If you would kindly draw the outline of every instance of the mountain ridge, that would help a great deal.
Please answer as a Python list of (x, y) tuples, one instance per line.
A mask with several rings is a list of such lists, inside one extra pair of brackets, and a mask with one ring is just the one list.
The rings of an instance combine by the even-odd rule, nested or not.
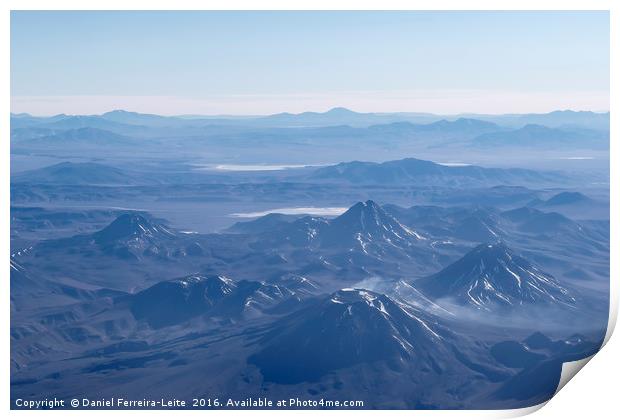
[(442, 165), (431, 161), (412, 158), (399, 159), (380, 163), (356, 161), (344, 162), (334, 165), (319, 168), (306, 177), (312, 180), (321, 181), (344, 181), (356, 184), (385, 184), (394, 185), (424, 182), (433, 185), (456, 185), (475, 182), (489, 185), (526, 183), (535, 181), (540, 182), (557, 181), (566, 177), (555, 173), (516, 168), (509, 169), (481, 167), (472, 165), (454, 166)]

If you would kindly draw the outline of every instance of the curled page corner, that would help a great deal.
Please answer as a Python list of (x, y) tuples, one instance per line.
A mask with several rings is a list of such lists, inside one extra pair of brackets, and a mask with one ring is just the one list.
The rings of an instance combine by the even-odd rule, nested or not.
[(610, 296), (612, 304), (610, 305), (608, 325), (604, 339), (601, 348), (605, 346), (611, 337), (615, 329), (617, 321), (618, 315), (618, 290), (614, 287), (610, 287)]
[(539, 410), (545, 406), (549, 402), (547, 401), (542, 402), (542, 403), (528, 407), (521, 408), (515, 409), (502, 410), (496, 413), (497, 415), (493, 418), (503, 418), (503, 419), (524, 417), (533, 413)]
[(554, 394), (555, 395), (585, 366), (594, 356), (593, 355), (579, 360), (574, 361), (566, 362), (562, 364), (562, 369), (559, 383)]

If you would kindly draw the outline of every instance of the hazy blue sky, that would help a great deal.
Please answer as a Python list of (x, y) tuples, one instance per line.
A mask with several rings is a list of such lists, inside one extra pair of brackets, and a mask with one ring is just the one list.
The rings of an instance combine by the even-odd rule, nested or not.
[(469, 112), (541, 112), (565, 108), (603, 110), (609, 109), (609, 16), (604, 12), (57, 12), (13, 12), (11, 18), (11, 61), (12, 111), (40, 114), (69, 113), (97, 113), (118, 108), (166, 114), (265, 114), (283, 111), (323, 110), (339, 105), (362, 111), (408, 111), (446, 113)]

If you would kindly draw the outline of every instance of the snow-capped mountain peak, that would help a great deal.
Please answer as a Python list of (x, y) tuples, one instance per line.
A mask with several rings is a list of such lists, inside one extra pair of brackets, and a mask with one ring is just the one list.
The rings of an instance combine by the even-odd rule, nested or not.
[(353, 306), (360, 305), (365, 305), (379, 312), (384, 316), (390, 317), (390, 313), (386, 310), (386, 306), (381, 298), (381, 296), (363, 289), (357, 289), (345, 288), (333, 294), (330, 299), (330, 302), (342, 305), (346, 305), (347, 309), (347, 313), (351, 314)]
[(489, 310), (497, 306), (514, 306), (528, 303), (572, 305), (574, 300), (566, 289), (551, 275), (543, 271), (512, 251), (503, 243), (499, 243), (479, 245), (460, 259), (434, 275), (414, 281), (413, 285), (429, 298), (436, 299), (444, 298), (480, 309)]
[(358, 202), (343, 214), (331, 221), (322, 242), (329, 245), (350, 243), (362, 249), (366, 253), (369, 245), (380, 243), (386, 243), (401, 247), (405, 247), (424, 239), (419, 233), (401, 223), (372, 200), (364, 202)]
[(174, 236), (173, 232), (168, 228), (162, 225), (154, 223), (142, 215), (134, 213), (127, 213), (119, 216), (109, 225), (94, 235), (98, 242), (110, 242), (118, 240), (129, 239), (139, 237), (146, 238), (158, 236), (166, 237), (170, 237)]
[(292, 383), (316, 379), (329, 371), (359, 364), (388, 361), (394, 365), (403, 364), (406, 360), (423, 361), (442, 351), (440, 329), (426, 321), (409, 309), (384, 295), (363, 289), (342, 289), (308, 307), (283, 319), (277, 326), (277, 331), (265, 349), (252, 357), (249, 361), (259, 366), (265, 379)]

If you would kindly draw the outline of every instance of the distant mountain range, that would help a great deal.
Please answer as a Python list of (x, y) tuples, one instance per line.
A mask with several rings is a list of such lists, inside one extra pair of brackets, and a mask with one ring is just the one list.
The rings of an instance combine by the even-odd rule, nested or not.
[(125, 124), (143, 126), (156, 126), (161, 125), (166, 126), (176, 123), (174, 122), (182, 123), (186, 121), (175, 117), (159, 116), (161, 115), (139, 113), (122, 110), (114, 110), (100, 115), (102, 119), (120, 124)]
[(551, 128), (541, 125), (529, 124), (521, 128), (515, 130), (491, 132), (480, 135), (471, 140), (471, 146), (493, 148), (499, 147), (518, 148), (555, 148), (562, 147), (571, 148), (600, 149), (605, 150), (609, 148), (609, 132), (586, 129), (564, 128)]
[(548, 207), (568, 205), (581, 204), (585, 204), (589, 203), (593, 200), (581, 193), (577, 192), (563, 192), (555, 195), (550, 198), (544, 202), (544, 206), (548, 206)]
[(600, 218), (609, 219), (609, 203), (606, 199), (601, 200), (590, 197), (582, 193), (574, 191), (565, 191), (554, 195), (546, 199), (534, 199), (526, 205), (548, 212), (559, 212), (570, 218), (579, 220)]
[(407, 122), (417, 124), (428, 124), (440, 121), (471, 120), (485, 121), (497, 125), (508, 127), (520, 127), (530, 124), (538, 124), (553, 127), (581, 127), (602, 130), (609, 130), (609, 113), (598, 113), (587, 111), (556, 111), (540, 114), (516, 114), (496, 115), (474, 114), (446, 115), (437, 115), (425, 113), (361, 113), (352, 111), (345, 108), (334, 108), (323, 113), (315, 112), (306, 112), (298, 114), (283, 113), (259, 118), (261, 122), (273, 125), (288, 126), (320, 126), (344, 124), (354, 126), (367, 126), (381, 124), (388, 124), (396, 122)]
[(99, 128), (86, 127), (63, 130), (42, 129), (41, 134), (51, 131), (53, 134), (36, 135), (19, 141), (15, 146), (20, 147), (60, 148), (67, 147), (118, 147), (134, 145), (134, 139), (130, 137)]
[(317, 169), (308, 178), (317, 181), (336, 181), (360, 184), (401, 185), (412, 184), (455, 186), (465, 184), (471, 186), (473, 182), (477, 184), (494, 185), (504, 184), (511, 185), (520, 185), (533, 182), (540, 184), (547, 182), (557, 182), (566, 177), (556, 173), (543, 172), (521, 169), (486, 168), (472, 165), (462, 166), (447, 166), (428, 161), (411, 158), (380, 163), (355, 161), (342, 163)]
[(49, 184), (72, 185), (132, 185), (140, 178), (134, 173), (107, 165), (91, 162), (63, 162), (51, 166), (24, 172), (13, 175), (11, 181), (15, 183)]
[(226, 230), (225, 232), (243, 234), (260, 234), (269, 232), (282, 226), (287, 223), (292, 222), (300, 218), (299, 216), (274, 213), (270, 213), (257, 219), (245, 222), (237, 222)]
[(475, 115), (471, 117), (494, 122), (499, 125), (511, 127), (521, 127), (525, 125), (532, 124), (543, 125), (554, 128), (569, 128), (580, 127), (605, 131), (609, 131), (609, 120), (610, 116), (609, 112), (574, 111), (570, 110), (559, 110), (547, 113), (533, 114), (516, 114), (494, 115)]
[(520, 230), (526, 232), (530, 232), (538, 234), (556, 234), (565, 232), (569, 232), (574, 234), (582, 231), (582, 227), (577, 223), (570, 219), (556, 212), (544, 212), (534, 208), (528, 207), (524, 207), (506, 211), (501, 213), (501, 217), (518, 225)]
[[(521, 169), (506, 169), (475, 166), (447, 166), (428, 161), (411, 158), (380, 163), (368, 162), (346, 162), (324, 167), (299, 175), (294, 171), (289, 173), (283, 172), (285, 180), (324, 183), (347, 183), (373, 185), (414, 185), (421, 184), (449, 187), (463, 185), (493, 186), (501, 184), (512, 185), (555, 183), (565, 182), (568, 178), (564, 174)], [(170, 182), (177, 183), (184, 175), (172, 176), (165, 174), (157, 174), (141, 173), (94, 162), (63, 162), (50, 166), (12, 175), (11, 182), (18, 183), (72, 185), (145, 185)], [(211, 179), (213, 174), (192, 173), (185, 176), (186, 182)], [(277, 182), (283, 177), (273, 179)]]
[(77, 115), (73, 116), (67, 116), (63, 118), (55, 118), (51, 121), (46, 121), (41, 124), (37, 124), (37, 126), (54, 129), (62, 129), (69, 130), (83, 128), (93, 128), (103, 130), (112, 131), (118, 133), (136, 133), (141, 131), (141, 127), (136, 125), (119, 123), (99, 116), (88, 116)]
[(282, 113), (265, 116), (196, 116), (190, 118), (163, 116), (118, 110), (111, 111), (100, 115), (78, 116), (60, 114), (52, 117), (35, 117), (25, 113), (19, 114), (11, 114), (12, 128), (34, 125), (51, 125), (57, 127), (76, 128), (87, 123), (94, 127), (101, 128), (102, 121), (124, 125), (147, 126), (162, 126), (210, 124), (244, 125), (282, 127), (317, 127), (337, 125), (348, 125), (356, 127), (367, 127), (373, 125), (406, 122), (417, 124), (431, 124), (442, 120), (451, 121), (460, 119), (485, 121), (505, 127), (520, 127), (530, 124), (538, 124), (550, 127), (580, 127), (609, 131), (609, 113), (598, 113), (587, 111), (557, 111), (541, 114), (516, 114), (496, 115), (474, 114), (448, 115), (438, 115), (426, 113), (409, 113), (405, 112), (387, 113), (361, 113), (340, 107), (323, 112), (305, 112), (297, 114)]
[(52, 117), (34, 117), (27, 115), (11, 115), (11, 147), (13, 153), (28, 154), (44, 152), (66, 157), (77, 155), (90, 158), (121, 157), (131, 153), (139, 156), (156, 155), (164, 149), (167, 156), (187, 157), (200, 155), (202, 150), (209, 148), (211, 155), (267, 163), (289, 160), (312, 164), (325, 164), (319, 156), (329, 156), (332, 161), (357, 160), (386, 160), (416, 155), (440, 158), (448, 154), (452, 161), (456, 156), (469, 157), (475, 162), (491, 150), (500, 153), (512, 153), (514, 149), (546, 152), (590, 151), (594, 154), (605, 153), (609, 147), (609, 116), (589, 113), (573, 113), (576, 119), (572, 125), (544, 125), (544, 118), (536, 118), (536, 125), (521, 119), (508, 120), (523, 123), (516, 125), (504, 124), (493, 119), (472, 116), (445, 117), (402, 113), (386, 114), (360, 113), (338, 108), (324, 113), (280, 114), (262, 117), (216, 118), (185, 118), (143, 114), (118, 110), (99, 115), (60, 115)]

